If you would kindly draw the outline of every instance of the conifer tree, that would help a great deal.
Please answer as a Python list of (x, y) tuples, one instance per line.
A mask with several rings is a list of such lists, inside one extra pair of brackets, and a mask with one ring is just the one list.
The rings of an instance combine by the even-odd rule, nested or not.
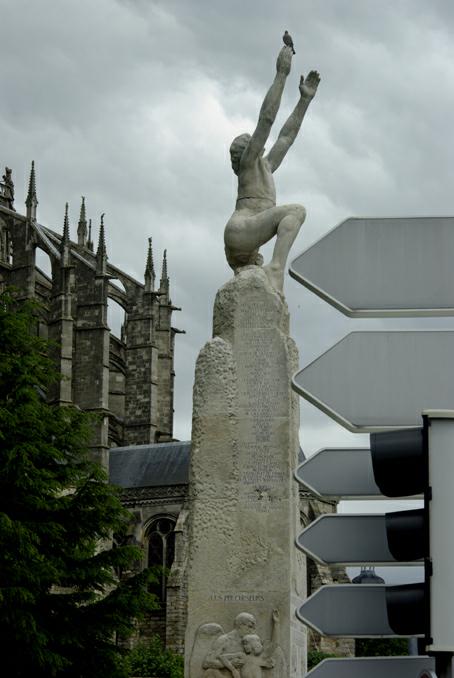
[(131, 546), (110, 547), (112, 534), (121, 532), (127, 524), (129, 515), (121, 506), (116, 489), (109, 485), (104, 471), (90, 459), (87, 451), (92, 417), (74, 407), (52, 406), (45, 401), (45, 393), (52, 380), (59, 378), (48, 355), (48, 344), (32, 333), (36, 322), (36, 307), (31, 301), (18, 305), (5, 293), (0, 296), (0, 636), (2, 640), (1, 673), (9, 678), (121, 678), (125, 671), (116, 639), (126, 635), (133, 629), (135, 619), (157, 606), (155, 599), (148, 591), (148, 582), (157, 575), (149, 570), (119, 582), (115, 573), (122, 569), (131, 569), (131, 562), (140, 557), (140, 550)]

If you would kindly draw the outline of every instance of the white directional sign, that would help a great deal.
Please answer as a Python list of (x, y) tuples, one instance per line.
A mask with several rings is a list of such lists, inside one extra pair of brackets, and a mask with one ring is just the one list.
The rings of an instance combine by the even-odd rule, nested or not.
[[(319, 517), (303, 530), (296, 540), (297, 546), (308, 555), (320, 562), (327, 564), (347, 564), (351, 565), (369, 563), (388, 565), (397, 562), (389, 550), (386, 529), (386, 515), (325, 514)], [(397, 561), (401, 564), (418, 564), (418, 560), (405, 563)]]
[(406, 217), (400, 218), (350, 218), (343, 222), (295, 259), (290, 266), (290, 275), (328, 302), (349, 316), (359, 316), (454, 315), (454, 269), (452, 262), (454, 247), (454, 217)]
[(393, 428), (419, 426), (421, 412), (427, 409), (447, 410), (454, 406), (454, 331), (372, 331), (351, 333), (293, 377), (293, 387), (302, 396), (351, 431), (364, 432)]
[(391, 637), (396, 635), (389, 625), (386, 602), (386, 586), (382, 585), (346, 585), (329, 585), (323, 586), (307, 599), (296, 611), (298, 619), (319, 633), (326, 636), (347, 637)]
[(362, 499), (383, 497), (374, 479), (370, 448), (325, 448), (320, 450), (301, 464), (295, 472), (295, 478), (314, 493), (325, 497), (349, 499)]
[[(295, 471), (295, 477), (297, 481), (303, 484), (314, 494), (328, 498), (339, 499), (388, 499), (381, 492), (375, 481), (373, 470), (371, 452), (369, 448), (361, 448), (323, 448), (303, 462)], [(419, 498), (423, 495), (414, 495), (412, 499)]]
[(324, 660), (306, 674), (306, 678), (418, 678), (421, 672), (427, 671), (429, 676), (435, 669), (435, 658), (426, 656), (407, 656), (404, 657), (347, 658), (331, 659)]

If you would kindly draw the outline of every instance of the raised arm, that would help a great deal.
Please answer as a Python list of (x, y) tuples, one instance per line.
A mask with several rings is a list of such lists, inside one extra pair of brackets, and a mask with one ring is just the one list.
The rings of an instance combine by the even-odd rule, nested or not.
[(276, 142), (270, 151), (267, 157), (273, 173), (278, 168), (290, 147), (293, 143), (300, 129), (306, 111), (317, 90), (320, 79), (318, 72), (312, 70), (305, 80), (301, 75), (299, 88), (300, 94), (300, 98), (294, 110), (282, 128)]
[(292, 56), (293, 53), (291, 47), (285, 46), (281, 50), (278, 56), (276, 67), (276, 75), (272, 84), (266, 95), (260, 110), (257, 126), (241, 158), (241, 164), (243, 165), (253, 161), (261, 154), (274, 122), (280, 105), (281, 99), (287, 76), (290, 72)]

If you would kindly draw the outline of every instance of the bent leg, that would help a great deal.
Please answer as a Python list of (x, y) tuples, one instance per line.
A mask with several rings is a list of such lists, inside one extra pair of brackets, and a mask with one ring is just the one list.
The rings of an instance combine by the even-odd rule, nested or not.
[(240, 210), (235, 211), (225, 228), (224, 237), (226, 247), (233, 252), (236, 251), (248, 251), (252, 252), (270, 240), (277, 232), (278, 227), (283, 218), (291, 211), (300, 206), (294, 205), (286, 205), (284, 206), (275, 207), (253, 214)]
[[(224, 236), (226, 256), (229, 264), (234, 269), (254, 262), (259, 248), (275, 236), (277, 237), (272, 260), (267, 269), (274, 285), (281, 291), (283, 284), (283, 272), (289, 251), (305, 217), (305, 209), (301, 205), (291, 204), (271, 208), (252, 215), (241, 210), (237, 210), (226, 225)], [(280, 266), (282, 270), (282, 282), (279, 282), (277, 272)]]
[(277, 229), (276, 240), (271, 261), (269, 265), (265, 267), (267, 273), (273, 286), (279, 291), (283, 291), (284, 277), (285, 268), (289, 252), (298, 233), (305, 219), (306, 213), (305, 208), (301, 205), (289, 205), (290, 210), (287, 214), (280, 222)]

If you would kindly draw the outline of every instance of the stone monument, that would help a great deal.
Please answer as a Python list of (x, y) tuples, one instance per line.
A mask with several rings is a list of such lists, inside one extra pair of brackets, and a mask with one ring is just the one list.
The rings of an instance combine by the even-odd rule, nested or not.
[[(262, 105), (255, 133), (237, 137), (231, 145), (232, 168), (238, 176), (238, 196), (235, 210), (225, 228), (225, 255), (235, 274), (216, 294), (213, 321), (213, 339), (202, 348), (197, 361), (194, 387), (190, 503), (190, 546), (188, 580), (188, 622), (185, 647), (186, 678), (299, 678), (305, 669), (305, 630), (294, 614), (306, 590), (305, 561), (293, 544), (299, 528), (298, 486), (293, 477), (298, 455), (299, 402), (291, 387), (291, 375), (296, 371), (298, 360), (295, 344), (289, 336), (289, 316), (283, 293), (283, 278), (289, 251), (306, 215), (302, 205), (276, 206), (273, 175), (296, 137), (309, 103), (315, 94), (320, 78), (315, 71), (299, 81), (300, 98), (268, 155), (264, 156), (264, 146), (278, 111), (285, 82), (290, 71), (293, 49), (286, 45), (278, 55), (276, 75)], [(259, 247), (276, 235), (276, 240), (271, 262), (263, 267)]]

